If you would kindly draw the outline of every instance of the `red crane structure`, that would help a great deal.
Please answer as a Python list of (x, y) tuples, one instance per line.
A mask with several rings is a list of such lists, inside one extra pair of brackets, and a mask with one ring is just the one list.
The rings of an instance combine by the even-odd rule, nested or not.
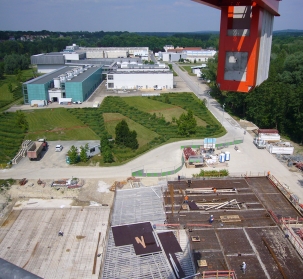
[(219, 45), (217, 83), (220, 90), (243, 92), (247, 93), (267, 79), (269, 70), (270, 59), (274, 16), (279, 16), (278, 9), (280, 0), (192, 0), (192, 1), (222, 10), (221, 11), (220, 38)]

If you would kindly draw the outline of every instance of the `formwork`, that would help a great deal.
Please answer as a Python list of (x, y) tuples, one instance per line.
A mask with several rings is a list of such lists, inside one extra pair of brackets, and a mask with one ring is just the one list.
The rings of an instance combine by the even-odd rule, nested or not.
[[(168, 225), (173, 224), (185, 230), (188, 234), (196, 268), (202, 274), (219, 270), (234, 271), (236, 278), (303, 278), (303, 264), (290, 240), (291, 236), (285, 237), (285, 233), (280, 227), (280, 220), (288, 216), (297, 219), (301, 217), (299, 213), (287, 199), (282, 195), (277, 187), (273, 186), (267, 177), (249, 178), (236, 179), (186, 180), (168, 182), (168, 188), (164, 193), (164, 203)], [(247, 268), (244, 273), (240, 267), (242, 262), (246, 262)], [(212, 214), (215, 221), (209, 221)]]
[[(43, 278), (98, 278), (99, 274), (102, 257), (97, 257), (103, 253), (104, 242), (108, 225), (110, 209), (107, 207), (94, 207), (49, 208), (37, 209), (24, 208), (21, 210), (13, 210), (6, 222), (4, 222), (0, 228), (0, 257), (30, 272)], [(63, 232), (63, 236), (58, 235), (59, 230)]]

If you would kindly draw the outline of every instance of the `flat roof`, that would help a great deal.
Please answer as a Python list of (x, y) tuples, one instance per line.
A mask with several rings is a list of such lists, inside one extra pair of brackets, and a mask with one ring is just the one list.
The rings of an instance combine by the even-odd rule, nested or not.
[(162, 70), (162, 72), (159, 68), (159, 70), (155, 70), (143, 69), (141, 71), (137, 70), (124, 71), (120, 69), (118, 70), (120, 71), (109, 71), (108, 74), (140, 74), (173, 74), (173, 72), (169, 70)]
[[(10, 214), (8, 218), (0, 228), (0, 257), (36, 275), (46, 279), (61, 278), (83, 278), (98, 279), (103, 256), (98, 258), (98, 254), (102, 254), (105, 248), (105, 241), (109, 220), (110, 208), (107, 206), (78, 206), (65, 206), (67, 200), (46, 200), (48, 207), (38, 207), (39, 204), (43, 205), (44, 200), (28, 200), (27, 205), (20, 210), (17, 202), (14, 209)], [(58, 231), (63, 231), (63, 236), (59, 236)], [(30, 208), (34, 205), (39, 208)]]
[(44, 84), (48, 82), (54, 78), (58, 77), (60, 75), (65, 73), (71, 69), (70, 67), (65, 66), (58, 69), (47, 74), (45, 74), (29, 81), (28, 81), (23, 84)]
[[(52, 72), (39, 77), (24, 83), (25, 84), (44, 84), (75, 68), (76, 67), (78, 67), (76, 65), (73, 67), (69, 66), (65, 66), (59, 69)], [(91, 67), (86, 70), (87, 71), (82, 71), (84, 72), (77, 75), (79, 76), (74, 76), (71, 81), (67, 80), (66, 83), (71, 82), (80, 82), (84, 80), (88, 77), (93, 73), (99, 69), (101, 68), (99, 67)]]
[(101, 68), (99, 67), (92, 67), (88, 68), (85, 72), (84, 70), (83, 73), (78, 74), (78, 76), (73, 77), (73, 79), (69, 81), (66, 81), (66, 83), (73, 82), (81, 82), (91, 75), (95, 72)]

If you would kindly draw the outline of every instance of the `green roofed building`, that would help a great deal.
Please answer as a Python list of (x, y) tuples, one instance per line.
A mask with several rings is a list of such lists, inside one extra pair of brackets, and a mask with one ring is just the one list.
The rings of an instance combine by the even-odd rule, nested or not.
[(82, 102), (88, 99), (102, 81), (102, 66), (82, 65), (80, 66), (65, 66), (47, 74), (23, 83), (23, 89), (24, 103), (26, 104), (42, 106), (49, 102), (55, 102), (64, 103), (76, 101), (80, 101)]

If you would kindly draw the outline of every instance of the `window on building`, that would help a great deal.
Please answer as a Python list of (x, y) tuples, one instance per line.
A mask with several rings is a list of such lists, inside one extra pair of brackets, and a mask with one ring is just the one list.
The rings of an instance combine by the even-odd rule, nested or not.
[(114, 83), (108, 83), (108, 88), (114, 88)]
[(113, 75), (108, 75), (107, 79), (109, 80), (113, 80), (113, 78), (114, 80)]

